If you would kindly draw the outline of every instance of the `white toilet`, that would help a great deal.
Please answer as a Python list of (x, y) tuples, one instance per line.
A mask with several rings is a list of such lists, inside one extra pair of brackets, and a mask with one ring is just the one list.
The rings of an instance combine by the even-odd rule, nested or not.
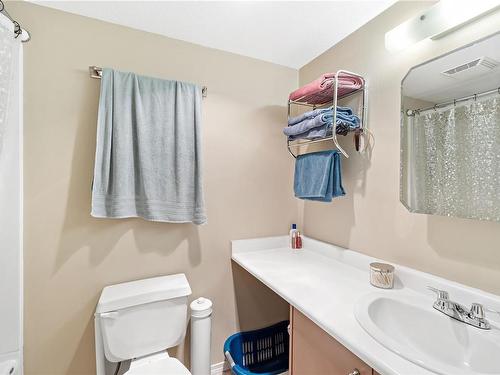
[(166, 349), (178, 345), (184, 338), (188, 320), (188, 297), (191, 293), (191, 289), (184, 274), (171, 275), (129, 282), (105, 287), (102, 292), (95, 312), (96, 370), (96, 375), (113, 375), (117, 366), (117, 362), (131, 360), (129, 369), (119, 374), (136, 375), (140, 374), (163, 375), (189, 375), (190, 373), (179, 360), (169, 357)]

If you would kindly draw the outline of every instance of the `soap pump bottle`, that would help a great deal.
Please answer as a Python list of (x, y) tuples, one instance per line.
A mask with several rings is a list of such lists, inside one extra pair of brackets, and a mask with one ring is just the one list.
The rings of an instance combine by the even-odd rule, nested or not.
[(297, 233), (296, 224), (292, 224), (291, 227), (291, 229), (289, 233), (289, 239), (290, 247), (293, 249), (295, 249), (296, 241), (296, 235)]

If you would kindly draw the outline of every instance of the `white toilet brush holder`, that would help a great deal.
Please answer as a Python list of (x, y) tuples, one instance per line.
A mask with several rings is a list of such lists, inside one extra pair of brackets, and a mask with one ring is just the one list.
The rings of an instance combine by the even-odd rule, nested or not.
[(210, 375), (211, 371), (211, 325), (212, 303), (209, 299), (201, 297), (190, 303), (191, 313), (191, 341), (190, 345), (191, 349), (191, 375)]

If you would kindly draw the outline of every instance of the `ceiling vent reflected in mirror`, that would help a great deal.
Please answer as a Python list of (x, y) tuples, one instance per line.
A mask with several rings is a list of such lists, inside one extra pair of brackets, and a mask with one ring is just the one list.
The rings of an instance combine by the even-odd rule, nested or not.
[(499, 62), (492, 58), (488, 57), (481, 57), (471, 61), (452, 68), (442, 72), (446, 76), (454, 78), (463, 79), (467, 79), (476, 77), (488, 73), (493, 69), (497, 68), (500, 64)]
[(500, 86), (500, 32), (488, 38), (476, 42), (466, 47), (414, 67), (404, 80), (405, 96), (434, 104), (480, 93)]

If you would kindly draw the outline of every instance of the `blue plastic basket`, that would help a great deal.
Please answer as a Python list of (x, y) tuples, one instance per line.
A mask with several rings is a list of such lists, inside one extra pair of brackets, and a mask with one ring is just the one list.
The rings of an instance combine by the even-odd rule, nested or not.
[(288, 329), (289, 321), (283, 321), (272, 326), (257, 330), (237, 333), (231, 336), (225, 341), (224, 348), (224, 353), (231, 366), (232, 373), (236, 375), (251, 375), (255, 374), (264, 375), (275, 375), (287, 371), (289, 362), (289, 338)]

